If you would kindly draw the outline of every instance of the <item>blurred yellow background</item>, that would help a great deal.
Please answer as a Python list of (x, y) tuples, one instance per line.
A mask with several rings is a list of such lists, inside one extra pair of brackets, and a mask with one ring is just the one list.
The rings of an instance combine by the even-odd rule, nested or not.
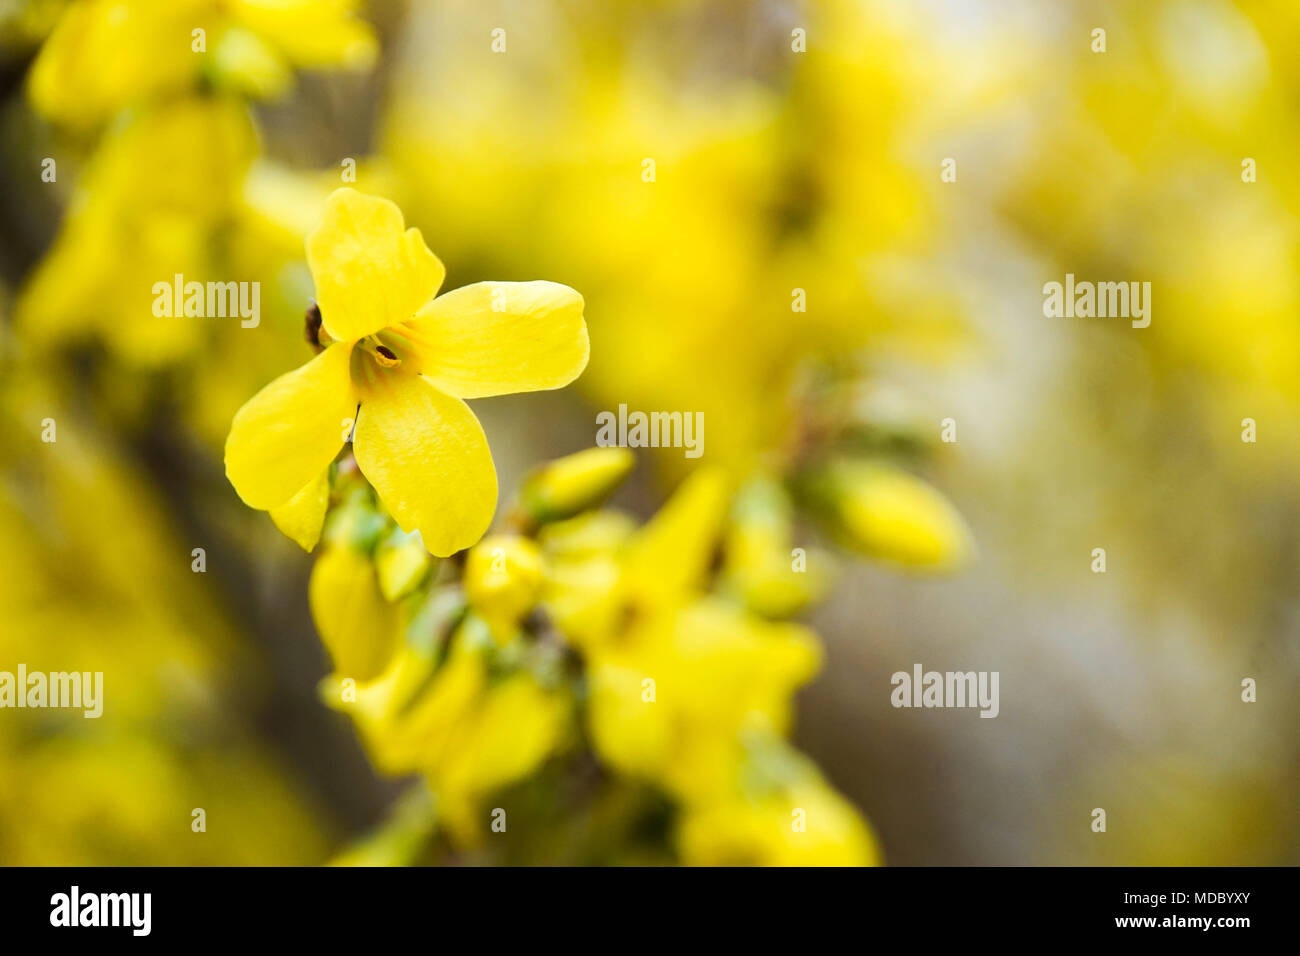
[[(1300, 183), (1296, 180), (1299, 8), (1282, 0), (657, 2), (19, 1), (0, 6), (0, 172), (4, 179), (0, 295), (0, 669), (104, 671), (105, 715), (0, 709), (0, 864), (313, 864), (329, 861), (516, 863), (1282, 864), (1299, 862), (1300, 487)], [(718, 632), (717, 661), (672, 662), (703, 698), (733, 678), (782, 740), (764, 759), (798, 765), (794, 800), (833, 821), (810, 851), (785, 845), (786, 803), (705, 804), (691, 789), (731, 755), (620, 714), (620, 682), (644, 662), (596, 655), (575, 625), (567, 639), (591, 658), (576, 704), (496, 699), (512, 746), (527, 728), (545, 738), (528, 773), (503, 770), (488, 732), (429, 778), (450, 834), (434, 836), (417, 792), (387, 775), (370, 728), (322, 705), (317, 684), (331, 671), (308, 602), (311, 560), (235, 496), (221, 469), (222, 446), (235, 411), (266, 382), (310, 358), (302, 321), (313, 294), (302, 246), (332, 188), (345, 184), (393, 199), (448, 268), (447, 289), (483, 280), (556, 280), (583, 293), (591, 362), (572, 389), (474, 402), (494, 450), (503, 502), (535, 464), (594, 445), (597, 412), (629, 408), (703, 413), (705, 445), (699, 463), (673, 448), (646, 450), (615, 504), (648, 526), (609, 533), (646, 563), (639, 599), (693, 635)], [(890, 674), (925, 668), (1000, 672), (1000, 715), (892, 708)], [(261, 323), (154, 315), (150, 289), (175, 276), (261, 283)], [(1043, 285), (1065, 278), (1151, 282), (1151, 323), (1044, 316)], [(736, 559), (764, 529), (757, 512), (835, 571), (785, 606), (779, 578)], [(708, 569), (713, 515), (728, 563), (707, 587), (751, 613), (742, 628), (696, 594), (660, 586), (693, 560)], [(465, 787), (467, 817), (511, 801), (521, 821), (497, 845), (458, 835), (452, 781)], [(700, 483), (669, 497), (706, 465), (740, 493), (725, 526)], [(540, 536), (542, 558), (557, 575), (590, 541)], [(760, 633), (772, 656), (733, 673), (740, 645)], [(573, 757), (578, 726), (593, 736), (591, 766)]]

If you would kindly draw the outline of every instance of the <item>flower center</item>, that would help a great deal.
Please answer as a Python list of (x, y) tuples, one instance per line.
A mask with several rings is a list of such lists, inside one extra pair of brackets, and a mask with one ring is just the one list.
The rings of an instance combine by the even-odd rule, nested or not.
[(403, 358), (409, 351), (410, 342), (395, 330), (387, 329), (363, 339), (357, 345), (369, 354), (377, 365), (383, 368), (393, 368), (402, 364)]
[(353, 354), (352, 377), (360, 384), (376, 384), (385, 373), (403, 366), (404, 360), (411, 356), (411, 344), (403, 335), (392, 329), (386, 329), (357, 341)]

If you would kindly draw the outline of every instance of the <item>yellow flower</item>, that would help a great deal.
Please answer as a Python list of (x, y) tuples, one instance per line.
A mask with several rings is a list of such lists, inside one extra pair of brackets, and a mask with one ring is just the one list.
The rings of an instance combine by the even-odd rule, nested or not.
[[(607, 764), (621, 772), (652, 780), (685, 801), (708, 798), (732, 785), (743, 758), (742, 735), (759, 731), (780, 735), (789, 729), (792, 694), (819, 669), (821, 653), (814, 633), (799, 625), (767, 622), (705, 591), (730, 498), (728, 480), (719, 469), (702, 468), (692, 474), (648, 524), (621, 543), (616, 528), (610, 543), (619, 548), (610, 565), (574, 551), (557, 556), (558, 573), (549, 578), (548, 607), (562, 629), (585, 653), (590, 684), (589, 727), (597, 753)], [(554, 555), (556, 543), (548, 535), (547, 546)]]
[[(103, 865), (115, 860), (137, 865), (224, 865), (311, 864), (325, 852), (320, 820), (268, 749), (260, 745), (222, 688), (229, 686), (242, 653), (240, 640), (191, 553), (118, 443), (107, 440), (100, 411), (88, 416), (66, 401), (69, 384), (37, 363), (6, 364), (0, 375), (0, 417), (11, 423), (0, 456), (0, 565), (8, 569), (0, 578), (0, 670), (12, 671), (25, 660), (29, 671), (103, 671), (102, 714), (87, 721), (83, 709), (1, 711), (0, 861), (5, 865)], [(208, 825), (213, 841), (178, 841), (166, 834), (176, 806), (205, 807), (209, 819), (240, 819), (240, 825), (221, 831)], [(156, 732), (170, 722), (193, 728), (221, 726), (228, 747), (196, 748), (178, 736)], [(46, 443), (44, 422), (57, 425), (57, 441)]]
[(676, 842), (684, 864), (700, 866), (737, 865), (784, 866), (868, 866), (883, 863), (881, 852), (871, 828), (845, 799), (837, 793), (810, 767), (798, 780), (754, 798), (739, 793), (732, 799), (686, 809), (677, 827)]
[(621, 550), (636, 531), (635, 520), (630, 516), (613, 510), (599, 510), (544, 526), (537, 537), (543, 549), (545, 577), (542, 598), (547, 611), (560, 626), (569, 641), (582, 649), (606, 641), (615, 626), (619, 612), (618, 597), (622, 571)]
[(329, 196), (321, 226), (307, 238), (307, 253), (329, 346), (311, 361), (271, 382), (236, 413), (224, 453), (228, 478), (246, 504), (262, 510), (279, 509), (319, 479), (352, 433), (356, 463), (404, 532), (419, 531), (429, 552), (444, 557), (474, 544), (487, 529), (496, 507), (497, 483), (490, 450), (479, 422), (462, 399), (561, 387), (576, 378), (586, 365), (589, 349), (581, 296), (569, 287), (545, 281), (477, 283), (434, 298), (446, 273), (442, 264), (426, 247), (418, 229), (406, 229), (397, 205), (344, 187)]
[(540, 551), (530, 539), (515, 535), (492, 535), (483, 539), (468, 553), (463, 577), (466, 596), (473, 608), (482, 616), (498, 642), (505, 644), (514, 636), (520, 622), (536, 604), (542, 588), (543, 564)]
[(369, 26), (353, 17), (354, 0), (77, 0), (68, 7), (38, 55), (29, 78), (29, 94), (38, 111), (54, 120), (83, 126), (101, 122), (129, 104), (198, 88), (202, 76), (224, 87), (256, 96), (276, 96), (290, 85), (292, 67), (327, 67), (368, 68), (377, 54), (377, 41)]
[(662, 509), (643, 527), (634, 531), (618, 512), (601, 511), (550, 526), (540, 536), (546, 558), (545, 605), (570, 641), (590, 655), (614, 641), (630, 625), (651, 616), (665, 616), (703, 594), (728, 505), (729, 483), (723, 470), (708, 467), (699, 469), (684, 481)]
[(211, 322), (156, 312), (156, 283), (181, 274), (193, 278), (246, 278), (223, 275), (220, 235), (235, 226), (241, 184), (257, 150), (255, 130), (245, 107), (228, 97), (181, 100), (127, 115), (101, 140), (76, 185), (68, 213), (49, 252), (27, 280), (13, 318), (22, 340), (39, 351), (92, 338), (102, 341), (114, 355), (130, 365), (152, 368), (189, 357), (213, 334)]
[(328, 704), (354, 716), (376, 766), (387, 774), (423, 773), (437, 799), (439, 816), (459, 843), (472, 843), (486, 823), (477, 806), (485, 796), (534, 772), (565, 741), (573, 705), (569, 695), (562, 689), (544, 687), (532, 673), (522, 668), (500, 675), (492, 674), (489, 647), (475, 640), (463, 625), (453, 637), (445, 657), (407, 645), (396, 655), (383, 675), (355, 687), (355, 699), (349, 700), (339, 673), (322, 682), (321, 693)]
[(765, 622), (716, 598), (702, 598), (632, 625), (620, 640), (589, 658), (590, 728), (596, 751), (606, 763), (622, 772), (652, 780), (685, 802), (709, 801), (732, 785), (742, 766), (744, 736), (755, 733), (783, 735), (790, 729), (793, 694), (818, 671), (822, 655), (814, 633), (798, 624)]

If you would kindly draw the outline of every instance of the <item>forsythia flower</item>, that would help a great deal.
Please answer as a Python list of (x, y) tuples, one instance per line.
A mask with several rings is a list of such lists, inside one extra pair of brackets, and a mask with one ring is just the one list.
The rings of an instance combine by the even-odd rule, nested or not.
[(688, 808), (677, 825), (676, 841), (683, 860), (687, 865), (836, 866), (879, 865), (883, 857), (873, 831), (848, 802), (831, 788), (808, 762), (779, 744), (771, 745), (780, 753), (785, 750), (791, 782), (784, 786), (765, 787), (757, 797), (748, 799), (738, 793), (734, 799)]
[(542, 587), (543, 567), (541, 554), (535, 543), (526, 537), (511, 535), (492, 535), (483, 539), (467, 555), (463, 578), (466, 596), (472, 606), (483, 618), (498, 641), (505, 644), (513, 637), (519, 623), (535, 605)]
[[(397, 205), (344, 187), (329, 196), (321, 226), (307, 238), (307, 256), (329, 345), (309, 363), (271, 382), (236, 413), (226, 445), (226, 473), (242, 499), (251, 507), (272, 511), (283, 527), (287, 512), (307, 511), (317, 530), (324, 514), (320, 488), (326, 470), (352, 431), (356, 463), (404, 532), (419, 531), (429, 552), (444, 557), (474, 544), (487, 529), (495, 509), (498, 482), (482, 426), (462, 399), (561, 387), (576, 378), (587, 364), (589, 348), (581, 295), (569, 287), (545, 281), (476, 283), (435, 298), (446, 271), (425, 245), (418, 229), (406, 229)], [(309, 548), (311, 534), (294, 536)]]
[(108, 118), (121, 108), (145, 99), (198, 88), (201, 76), (220, 81), (230, 88), (260, 96), (274, 96), (289, 87), (292, 66), (369, 68), (379, 48), (371, 27), (353, 17), (353, 0), (75, 0), (62, 16), (33, 65), (29, 82), (30, 96), (39, 113), (58, 121), (90, 126)]
[(483, 824), (475, 810), (481, 797), (531, 774), (564, 741), (572, 706), (568, 692), (542, 686), (533, 674), (523, 669), (500, 675), (491, 674), (486, 646), (472, 641), (463, 627), (452, 639), (445, 660), (410, 646), (403, 647), (380, 677), (357, 685), (353, 702), (343, 696), (340, 673), (322, 682), (321, 693), (329, 704), (354, 716), (376, 766), (387, 774), (423, 773), (437, 797), (439, 815), (461, 843), (472, 843)]
[(610, 765), (627, 774), (651, 779), (687, 803), (714, 801), (737, 776), (745, 758), (741, 742), (748, 733), (786, 734), (790, 726), (793, 694), (818, 671), (821, 654), (813, 632), (797, 624), (763, 622), (716, 598), (705, 597), (651, 615), (630, 627), (618, 642), (589, 657), (590, 729), (597, 753)]
[[(878, 863), (881, 855), (868, 825), (787, 742), (794, 693), (819, 669), (821, 653), (814, 633), (799, 624), (768, 621), (707, 589), (732, 498), (725, 475), (707, 467), (694, 473), (646, 526), (634, 531), (613, 512), (597, 512), (550, 526), (541, 537), (547, 560), (546, 609), (581, 652), (588, 675), (587, 725), (596, 755), (615, 771), (654, 782), (680, 803), (676, 843), (687, 864), (858, 865)], [(757, 549), (764, 554), (787, 545), (780, 500), (771, 486), (747, 489), (730, 509), (733, 524), (771, 523)]]
[(814, 675), (820, 663), (820, 649), (812, 632), (798, 624), (770, 624), (703, 590), (729, 501), (728, 482), (719, 470), (701, 469), (688, 478), (664, 508), (622, 546), (614, 576), (585, 560), (565, 569), (569, 561), (557, 560), (558, 573), (551, 576), (547, 605), (563, 629), (582, 648), (590, 674), (589, 726), (598, 755), (618, 770), (657, 781), (677, 796), (690, 800), (714, 796), (732, 781), (742, 760), (741, 733), (787, 731), (792, 693)]
[(256, 133), (246, 108), (228, 97), (179, 100), (123, 117), (101, 141), (76, 186), (68, 213), (48, 254), (28, 278), (13, 317), (23, 341), (39, 349), (96, 338), (129, 365), (153, 368), (191, 356), (205, 340), (207, 327), (201, 322), (156, 313), (154, 283), (180, 273), (191, 276), (212, 274), (219, 266), (217, 234), (237, 227), (236, 210), (242, 182), (256, 152)]

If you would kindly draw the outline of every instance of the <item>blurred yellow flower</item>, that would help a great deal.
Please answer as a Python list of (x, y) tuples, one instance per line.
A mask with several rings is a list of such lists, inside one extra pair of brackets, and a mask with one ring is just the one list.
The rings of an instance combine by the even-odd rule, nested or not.
[(815, 635), (802, 625), (765, 622), (715, 598), (701, 598), (683, 606), (668, 606), (633, 624), (619, 640), (595, 653), (590, 660), (590, 728), (597, 753), (617, 770), (654, 781), (685, 802), (711, 801), (737, 778), (743, 761), (742, 739), (746, 733), (763, 732), (782, 735), (789, 731), (793, 692), (817, 673), (822, 655)]
[(542, 587), (543, 567), (541, 554), (533, 540), (516, 535), (489, 535), (473, 547), (467, 556), (463, 578), (466, 595), (471, 605), (484, 619), (499, 642), (505, 643), (513, 636), (519, 623), (536, 603)]
[(580, 375), (589, 357), (582, 298), (575, 290), (552, 282), (480, 283), (434, 298), (446, 272), (442, 264), (427, 248), (418, 229), (406, 229), (396, 204), (343, 187), (329, 196), (322, 225), (307, 238), (307, 258), (314, 278), (325, 331), (333, 342), (311, 362), (271, 382), (236, 413), (226, 445), (226, 473), (245, 504), (264, 510), (278, 509), (318, 480), (355, 428), (354, 451), (358, 466), (404, 531), (419, 530), (429, 552), (443, 557), (472, 545), (486, 531), (495, 509), (498, 482), (482, 426), (462, 399), (561, 387)]
[(275, 96), (289, 87), (292, 67), (366, 69), (373, 63), (379, 46), (370, 26), (354, 18), (356, 0), (75, 0), (64, 13), (38, 55), (29, 77), (29, 94), (38, 111), (53, 120), (86, 127), (108, 119), (121, 108), (172, 93), (198, 90), (203, 79), (217, 87), (261, 97)]
[(879, 865), (883, 860), (874, 834), (852, 805), (826, 784), (806, 760), (789, 758), (796, 767), (796, 780), (788, 786), (775, 787), (756, 798), (738, 794), (732, 799), (686, 810), (677, 827), (677, 844), (683, 860), (687, 865), (838, 866)]
[(548, 606), (562, 629), (583, 649), (590, 675), (589, 728), (598, 754), (619, 771), (654, 781), (681, 799), (700, 800), (726, 789), (736, 777), (743, 757), (742, 734), (760, 731), (783, 734), (789, 726), (791, 696), (820, 666), (820, 649), (814, 633), (799, 625), (769, 623), (705, 591), (729, 501), (729, 482), (719, 469), (701, 469), (692, 474), (650, 523), (625, 540), (615, 536), (614, 570), (585, 554), (558, 556), (559, 574), (549, 577)]
[(489, 672), (490, 642), (474, 641), (470, 628), (462, 626), (451, 637), (445, 660), (409, 645), (403, 648), (380, 678), (355, 688), (355, 700), (347, 699), (338, 674), (322, 683), (322, 695), (329, 704), (354, 716), (378, 768), (389, 774), (424, 773), (436, 798), (439, 816), (460, 842), (472, 842), (485, 821), (475, 814), (481, 799), (492, 791), (531, 774), (563, 740), (572, 705), (565, 691), (543, 687), (531, 672), (521, 669), (499, 676)]
[(75, 189), (70, 210), (51, 249), (28, 280), (16, 309), (15, 323), (24, 341), (40, 349), (96, 337), (131, 365), (152, 368), (190, 356), (204, 340), (210, 327), (202, 321), (158, 314), (153, 307), (154, 283), (172, 281), (174, 274), (209, 275), (224, 267), (212, 238), (231, 226), (243, 179), (256, 151), (256, 134), (246, 108), (227, 97), (181, 100), (126, 116), (99, 143)]
[(545, 604), (571, 641), (589, 654), (614, 641), (628, 625), (648, 614), (680, 607), (705, 591), (709, 569), (727, 508), (730, 481), (718, 468), (701, 468), (684, 481), (667, 503), (646, 525), (636, 531), (615, 512), (598, 512), (549, 527), (542, 537), (547, 558)]
[[(0, 578), (0, 670), (26, 661), (31, 670), (104, 672), (104, 707), (100, 718), (85, 720), (81, 711), (5, 710), (0, 730), (0, 864), (18, 866), (81, 865), (309, 865), (322, 858), (329, 840), (328, 819), (252, 731), (242, 697), (261, 699), (269, 682), (257, 658), (248, 656), (208, 575), (193, 573), (191, 543), (158, 505), (157, 497), (94, 416), (88, 417), (59, 396), (66, 387), (43, 365), (6, 366), (0, 376), (0, 414), (12, 425), (0, 453)], [(213, 826), (207, 833), (190, 835), (189, 812), (198, 806), (215, 819), (238, 819), (238, 827)], [(195, 746), (194, 733), (220, 727), (205, 746)], [(45, 442), (43, 421), (57, 424), (57, 441)]]

